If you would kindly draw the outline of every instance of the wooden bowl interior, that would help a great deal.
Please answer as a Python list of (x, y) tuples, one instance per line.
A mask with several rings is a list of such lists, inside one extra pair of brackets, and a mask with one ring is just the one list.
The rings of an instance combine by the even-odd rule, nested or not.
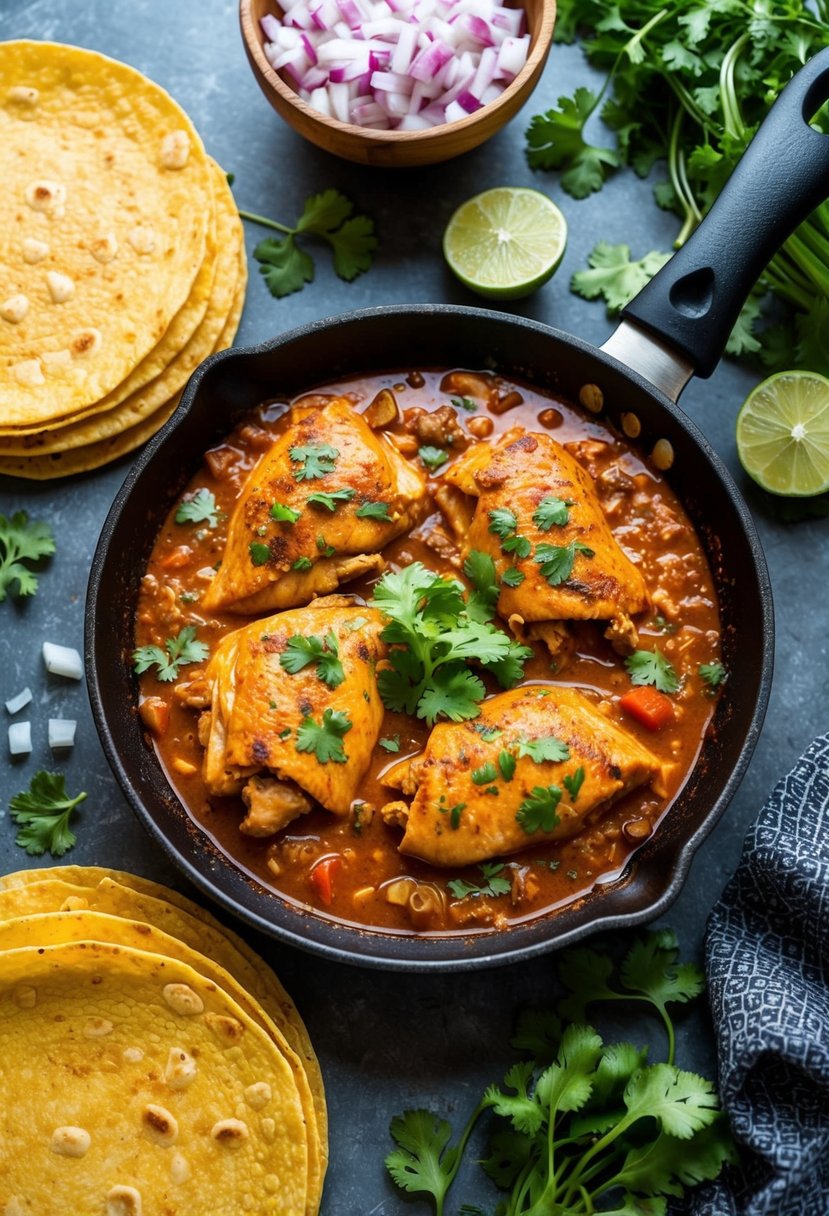
[(261, 26), (261, 18), (268, 13), (282, 16), (282, 10), (275, 0), (240, 0), (240, 22), (247, 55), (262, 91), (283, 119), (303, 136), (325, 150), (357, 162), (395, 167), (408, 167), (447, 160), (477, 146), (497, 131), (523, 105), (539, 79), (551, 46), (556, 12), (556, 0), (527, 0), (520, 6), (516, 0), (507, 0), (511, 7), (524, 7), (531, 40), (528, 58), (523, 68), (497, 99), (459, 121), (422, 131), (377, 131), (338, 121), (315, 110), (273, 69), (264, 53), (266, 39)]

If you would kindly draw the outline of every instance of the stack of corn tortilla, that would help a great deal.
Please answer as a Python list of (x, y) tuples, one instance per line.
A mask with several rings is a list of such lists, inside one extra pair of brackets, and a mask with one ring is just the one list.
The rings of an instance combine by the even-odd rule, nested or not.
[(190, 374), (207, 355), (231, 345), (240, 319), (247, 276), (241, 223), (224, 173), (208, 155), (188, 116), (165, 91), (133, 69), (94, 52), (54, 43), (13, 41), (0, 44), (0, 164), (4, 186), (0, 196), (0, 473), (40, 479), (68, 475), (99, 466), (139, 447), (168, 419)]
[(317, 1216), (327, 1160), (326, 1107), (320, 1070), (306, 1030), (291, 999), (267, 966), (236, 936), (183, 896), (135, 875), (91, 867), (70, 866), (20, 872), (0, 879), (0, 1099), (4, 1119), (0, 1150), (0, 1211), (9, 1216), (51, 1211), (131, 1216), (214, 1214), (218, 1216)]

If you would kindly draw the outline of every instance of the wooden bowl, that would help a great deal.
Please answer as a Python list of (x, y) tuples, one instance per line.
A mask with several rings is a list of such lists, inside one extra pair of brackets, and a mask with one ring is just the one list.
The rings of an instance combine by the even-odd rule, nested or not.
[(275, 0), (240, 0), (240, 22), (247, 56), (260, 87), (276, 111), (298, 132), (317, 146), (353, 162), (390, 167), (408, 167), (440, 162), (455, 157), (481, 144), (503, 126), (526, 101), (538, 82), (551, 46), (556, 12), (556, 0), (524, 0), (528, 32), (532, 36), (526, 64), (497, 99), (461, 120), (420, 131), (382, 131), (364, 128), (325, 116), (305, 102), (272, 67), (264, 53), (265, 38), (260, 22), (265, 14), (283, 15)]

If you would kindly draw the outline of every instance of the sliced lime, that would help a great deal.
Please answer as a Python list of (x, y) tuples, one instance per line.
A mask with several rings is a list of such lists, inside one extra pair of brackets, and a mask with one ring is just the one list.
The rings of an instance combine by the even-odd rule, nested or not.
[(797, 496), (816, 495), (829, 489), (829, 380), (818, 374), (805, 371), (790, 371), (775, 374), (756, 387), (748, 396), (737, 418), (736, 437), (739, 458), (746, 472), (763, 488), (778, 495)]
[(518, 298), (529, 294), (549, 279), (559, 265), (566, 246), (567, 224), (561, 211), (547, 196), (535, 190), (518, 187), (499, 187), (485, 191), (462, 204), (451, 217), (444, 234), (443, 249), (447, 263), (458, 278), (472, 291), (489, 298)]

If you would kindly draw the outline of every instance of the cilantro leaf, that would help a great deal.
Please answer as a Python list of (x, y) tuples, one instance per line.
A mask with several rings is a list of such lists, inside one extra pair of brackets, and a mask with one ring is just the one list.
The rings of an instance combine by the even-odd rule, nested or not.
[(400, 739), (398, 734), (392, 737), (381, 738), (379, 741), (379, 745), (386, 751), (393, 754), (399, 753), (400, 749)]
[(271, 556), (271, 551), (269, 545), (261, 542), (254, 541), (249, 543), (248, 549), (251, 562), (256, 567), (267, 565)]
[(537, 1064), (543, 1067), (553, 1062), (557, 1054), (562, 1032), (562, 1026), (559, 1018), (551, 1012), (531, 1009), (523, 1012), (519, 1017), (515, 1035), (511, 1041), (512, 1046), (517, 1050), (529, 1053)]
[(338, 503), (347, 502), (354, 498), (356, 491), (351, 488), (344, 488), (330, 493), (320, 492), (312, 493), (306, 500), (309, 505), (321, 507), (326, 509), (333, 513), (336, 509)]
[[(494, 1085), (489, 1086), (484, 1094), (484, 1103), (493, 1109), (496, 1114), (509, 1119), (515, 1130), (531, 1136), (535, 1134), (541, 1127), (544, 1115), (541, 1105), (530, 1095), (529, 1087), (533, 1074), (533, 1062), (522, 1062), (512, 1066), (504, 1078), (504, 1090)], [(512, 1095), (505, 1090), (513, 1090)]]
[(272, 519), (279, 522), (285, 522), (293, 525), (300, 517), (301, 511), (293, 509), (279, 502), (274, 502), (271, 506), (269, 514)]
[(569, 508), (575, 505), (573, 500), (563, 500), (555, 496), (546, 496), (539, 504), (532, 517), (535, 524), (542, 531), (548, 531), (554, 526), (565, 526), (569, 521)]
[(208, 489), (200, 488), (191, 496), (182, 500), (179, 504), (175, 514), (175, 523), (196, 522), (206, 522), (210, 528), (216, 528), (218, 520), (217, 515), (218, 510), (214, 495)]
[(313, 564), (312, 560), (306, 556), (301, 556), (294, 561), (291, 566), (291, 570), (306, 571), (312, 568)]
[(481, 864), (478, 868), (484, 877), (484, 883), (477, 884), (461, 879), (450, 880), (447, 885), (452, 895), (457, 899), (463, 899), (471, 896), (476, 897), (497, 897), (511, 893), (511, 882), (502, 875), (505, 868), (504, 863), (490, 862)]
[(24, 848), (29, 855), (38, 856), (47, 851), (54, 857), (62, 857), (76, 842), (76, 837), (69, 827), (69, 821), (74, 810), (88, 795), (83, 791), (73, 798), (66, 794), (64, 775), (40, 770), (30, 780), (29, 790), (13, 795), (9, 802), (9, 809), (14, 820), (22, 828), (16, 838), (16, 844)]
[(292, 471), (296, 481), (318, 479), (334, 471), (334, 465), (340, 451), (327, 443), (298, 446), (290, 447), (289, 454), (291, 462), (299, 466)]
[(700, 665), (698, 669), (698, 673), (700, 677), (711, 689), (715, 689), (721, 686), (728, 678), (728, 674), (722, 663), (718, 662)]
[(585, 770), (583, 766), (579, 766), (573, 774), (565, 775), (562, 782), (570, 795), (571, 802), (575, 803), (577, 799), (585, 778)]
[(260, 264), (259, 269), (271, 294), (276, 298), (282, 298), (300, 290), (314, 279), (314, 263), (308, 254), (297, 246), (292, 233), (284, 238), (266, 238), (257, 244), (253, 252), (253, 257)]
[(12, 584), (17, 583), (16, 597), (27, 597), (37, 593), (38, 577), (22, 563), (26, 561), (35, 561), (55, 553), (55, 544), (50, 525), (41, 521), (29, 522), (27, 513), (21, 510), (14, 513), (10, 518), (0, 515), (0, 603), (5, 602), (7, 591), (11, 592)]
[(443, 449), (428, 445), (423, 445), (418, 450), (419, 457), (430, 471), (435, 471), (445, 463), (448, 459), (448, 453)]
[(335, 271), (340, 278), (349, 282), (371, 268), (372, 256), (378, 245), (373, 221), (369, 217), (360, 215), (347, 220), (337, 232), (325, 234), (333, 250)]
[(476, 412), (478, 407), (476, 402), (468, 397), (465, 396), (461, 397), (451, 397), (450, 400), (453, 406), (464, 409), (468, 412)]
[(503, 749), (499, 752), (498, 765), (502, 778), (507, 782), (511, 781), (514, 775), (516, 764), (516, 759), (509, 751)]
[(490, 555), (477, 550), (471, 550), (464, 564), (463, 571), (472, 583), (475, 591), (467, 598), (467, 614), (473, 619), (482, 622), (490, 621), (495, 614), (498, 597), (498, 581), (494, 562)]
[(353, 215), (354, 204), (336, 189), (329, 189), (305, 199), (303, 212), (293, 228), (263, 216), (239, 209), (239, 214), (249, 221), (278, 231), (282, 235), (263, 239), (254, 250), (254, 257), (260, 264), (260, 270), (273, 296), (280, 298), (300, 290), (314, 279), (314, 263), (310, 256), (297, 242), (297, 236), (310, 236), (326, 241), (332, 250), (334, 268), (339, 278), (350, 281), (370, 268), (373, 254), (378, 244), (372, 219), (364, 215)]
[(573, 541), (566, 545), (560, 546), (545, 544), (541, 544), (536, 547), (533, 560), (540, 565), (540, 571), (542, 575), (551, 586), (557, 586), (567, 581), (572, 573), (577, 553), (583, 554), (586, 558), (591, 558), (595, 555), (593, 550), (578, 541)]
[(280, 656), (280, 664), (283, 669), (291, 674), (296, 674), (310, 664), (316, 664), (318, 678), (332, 689), (338, 687), (345, 679), (344, 669), (338, 657), (338, 642), (334, 632), (329, 632), (326, 637), (294, 635), (289, 639), (285, 650)]
[(532, 789), (531, 795), (520, 804), (516, 819), (528, 835), (541, 831), (552, 832), (560, 821), (556, 811), (562, 796), (562, 790), (556, 785), (544, 787), (537, 786)]
[(548, 762), (561, 762), (570, 758), (570, 747), (564, 742), (553, 736), (547, 736), (532, 740), (522, 734), (518, 741), (518, 758), (529, 757), (537, 764)]
[(641, 1118), (654, 1118), (659, 1120), (664, 1131), (681, 1140), (690, 1140), (694, 1133), (711, 1124), (719, 1114), (719, 1105), (713, 1083), (689, 1072), (685, 1072), (669, 1064), (656, 1064), (635, 1073), (625, 1090), (623, 1099), (628, 1111), (628, 1122)]
[(200, 663), (207, 659), (209, 650), (206, 644), (196, 640), (196, 626), (190, 625), (181, 629), (176, 637), (166, 639), (165, 650), (155, 645), (142, 646), (133, 651), (132, 658), (136, 674), (141, 674), (154, 666), (158, 667), (156, 678), (163, 682), (170, 682), (176, 679), (182, 666), (192, 663)]
[(531, 542), (525, 537), (521, 535), (506, 537), (501, 546), (503, 552), (515, 554), (516, 558), (520, 560), (529, 556), (532, 550)]
[(335, 763), (346, 763), (347, 757), (341, 740), (352, 728), (353, 724), (345, 712), (326, 708), (323, 713), (321, 723), (316, 723), (311, 716), (304, 717), (297, 731), (296, 751), (313, 753), (320, 764)]
[(516, 588), (522, 584), (526, 575), (515, 567), (508, 567), (501, 577), (502, 584), (512, 588)]
[(658, 252), (650, 252), (637, 261), (632, 261), (630, 248), (623, 244), (613, 246), (601, 240), (588, 256), (589, 270), (575, 272), (571, 280), (571, 291), (589, 300), (603, 296), (609, 315), (615, 315), (634, 297), (669, 259), (670, 254)]
[(680, 686), (680, 680), (673, 666), (657, 648), (652, 651), (636, 650), (624, 660), (633, 685), (652, 685), (664, 693), (676, 693)]
[(485, 764), (472, 771), (472, 780), (475, 785), (486, 785), (491, 783), (497, 779), (497, 772), (495, 766), (492, 762), (486, 762)]
[(503, 540), (514, 534), (517, 529), (517, 517), (509, 508), (496, 508), (489, 511), (489, 532)]
[(357, 518), (366, 518), (375, 519), (382, 522), (392, 522), (389, 512), (389, 503), (378, 501), (371, 501), (361, 505), (356, 511)]
[(443, 1200), (457, 1170), (460, 1154), (456, 1146), (448, 1146), (452, 1131), (449, 1123), (424, 1110), (410, 1110), (393, 1119), (390, 1126), (390, 1134), (399, 1147), (385, 1158), (385, 1165), (396, 1184), (405, 1191), (411, 1193), (427, 1193), (435, 1199), (438, 1212), (442, 1211)]
[(575, 198), (580, 199), (601, 188), (609, 172), (620, 164), (619, 154), (609, 148), (590, 145), (584, 140), (584, 127), (598, 103), (598, 98), (591, 90), (579, 86), (571, 99), (565, 96), (558, 98), (558, 109), (551, 108), (543, 114), (534, 116), (526, 132), (528, 164), (534, 169), (566, 169), (561, 178), (561, 187)]
[(479, 704), (485, 694), (485, 688), (481, 680), (465, 667), (452, 665), (448, 670), (444, 668), (439, 682), (432, 687), (425, 688), (418, 702), (417, 712), (431, 727), (440, 716), (455, 722), (475, 717), (480, 713)]

